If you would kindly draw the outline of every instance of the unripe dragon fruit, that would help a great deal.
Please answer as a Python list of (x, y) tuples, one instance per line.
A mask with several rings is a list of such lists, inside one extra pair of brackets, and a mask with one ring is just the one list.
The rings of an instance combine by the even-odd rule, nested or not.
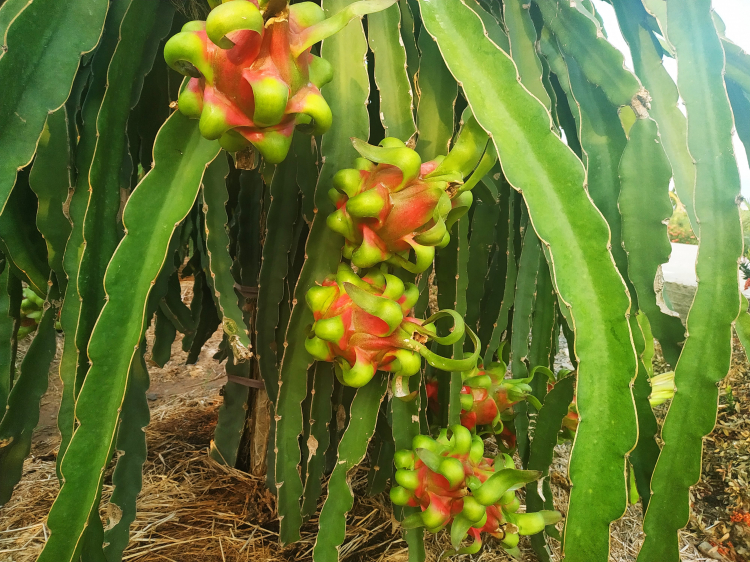
[(323, 9), (311, 2), (296, 3), (271, 14), (269, 6), (279, 4), (265, 0), (214, 0), (207, 20), (189, 22), (165, 44), (164, 57), (171, 67), (189, 78), (182, 86), (178, 101), (179, 110), (187, 116), (200, 119), (200, 134), (209, 139), (218, 139), (226, 150), (235, 152), (252, 144), (269, 163), (280, 163), (287, 155), (295, 127), (311, 134), (321, 134), (331, 126), (331, 111), (319, 89), (332, 78), (333, 69), (329, 63), (310, 53), (311, 46), (342, 29), (351, 19), (386, 8), (396, 0), (368, 0), (354, 3), (329, 19), (325, 19)]
[[(419, 293), (415, 285), (403, 282), (399, 278), (376, 269), (368, 270), (361, 279), (346, 263), (339, 266), (336, 276), (325, 279), (321, 286), (312, 287), (306, 294), (307, 304), (313, 312), (315, 321), (305, 342), (306, 349), (317, 360), (334, 361), (336, 374), (343, 385), (360, 388), (369, 382), (377, 370), (394, 372), (393, 388), (397, 397), (407, 399), (415, 397), (416, 392), (409, 392), (407, 378), (420, 371), (422, 357), (432, 364), (446, 370), (459, 371), (471, 369), (478, 355), (478, 340), (470, 329), (469, 334), (475, 345), (475, 354), (460, 360), (445, 359), (431, 352), (424, 344), (430, 339), (441, 343), (457, 341), (464, 334), (465, 326), (460, 316), (453, 311), (442, 311), (425, 320), (409, 317), (408, 313), (417, 301)], [(433, 321), (449, 315), (455, 322), (453, 332), (447, 337), (438, 337)]]
[[(450, 427), (452, 434), (449, 438), (447, 429), (442, 430), (436, 440), (424, 435), (415, 436), (412, 450), (398, 451), (394, 457), (396, 468), (394, 479), (398, 485), (392, 488), (390, 493), (393, 504), (420, 507), (422, 511), (406, 517), (402, 523), (405, 528), (426, 527), (429, 532), (436, 533), (451, 524), (451, 541), (456, 553), (476, 553), (481, 547), (481, 533), (487, 533), (499, 539), (507, 551), (516, 555), (519, 535), (535, 534), (561, 519), (561, 514), (553, 511), (517, 514), (520, 503), (514, 491), (541, 477), (541, 472), (516, 470), (511, 457), (507, 455), (493, 459), (485, 458), (483, 440), (461, 425)], [(471, 545), (461, 548), (460, 543), (470, 535), (474, 540)]]
[[(356, 160), (355, 168), (341, 170), (333, 177), (333, 188), (328, 193), (338, 209), (327, 218), (327, 225), (345, 238), (343, 255), (359, 268), (370, 268), (384, 261), (413, 273), (421, 273), (433, 262), (436, 247), (444, 247), (450, 240), (449, 230), (454, 222), (469, 210), (473, 199), (470, 189), (487, 173), (496, 160), (494, 149), (472, 117), (465, 125), (454, 148), (448, 156), (422, 163), (419, 155), (400, 140), (386, 137), (377, 147), (353, 138), (353, 145), (362, 157)], [(464, 183), (464, 178), (473, 171), (471, 178)], [(412, 251), (416, 261), (409, 260)]]

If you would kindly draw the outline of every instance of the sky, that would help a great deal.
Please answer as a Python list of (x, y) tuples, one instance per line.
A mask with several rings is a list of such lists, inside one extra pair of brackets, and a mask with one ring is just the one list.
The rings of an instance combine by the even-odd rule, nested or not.
[[(747, 33), (747, 29), (750, 24), (750, 0), (713, 0), (713, 8), (721, 17), (726, 25), (726, 36), (745, 50), (750, 53), (750, 34)], [(620, 32), (615, 15), (614, 8), (603, 0), (592, 0), (604, 21), (609, 41), (624, 53), (626, 66), (632, 70), (632, 62), (627, 45)], [(734, 139), (735, 152), (739, 166), (743, 196), (750, 201), (750, 168), (744, 147), (735, 134)], [(673, 59), (665, 58), (665, 67), (676, 79), (677, 65)]]

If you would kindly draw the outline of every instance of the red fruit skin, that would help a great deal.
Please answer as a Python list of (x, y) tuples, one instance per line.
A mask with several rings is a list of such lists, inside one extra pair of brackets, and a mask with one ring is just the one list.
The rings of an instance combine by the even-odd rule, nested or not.
[[(419, 484), (409, 505), (419, 505), (424, 512), (431, 505), (441, 513), (446, 515), (450, 523), (463, 509), (464, 497), (470, 493), (465, 481), (454, 488), (450, 488), (448, 481), (441, 475), (430, 470), (418, 457), (415, 463)], [(503, 527), (506, 522), (503, 516), (501, 506), (497, 505), (487, 506), (487, 522), (480, 528), (472, 528), (468, 531), (475, 540), (480, 539), (480, 534), (486, 532), (501, 539), (506, 535)], [(483, 483), (494, 473), (494, 459), (484, 458), (477, 463), (471, 463), (468, 453), (460, 455), (445, 451), (443, 456), (456, 458), (462, 462), (466, 477), (475, 476)]]
[(409, 250), (411, 246), (405, 241), (405, 237), (412, 235), (419, 230), (432, 225), (432, 214), (444, 190), (418, 180), (399, 192), (390, 194), (391, 207), (386, 219), (377, 227), (377, 236), (384, 241), (386, 248), (391, 252), (400, 252)]
[[(475, 388), (470, 390), (474, 400), (472, 411), (475, 415), (475, 423), (479, 425), (485, 425), (492, 424), (499, 412), (498, 404), (496, 402), (496, 398), (490, 395), (486, 388)], [(507, 404), (507, 400), (503, 401)]]
[(493, 505), (487, 507), (487, 520), (484, 526), (477, 530), (475, 530), (477, 534), (473, 535), (476, 539), (482, 533), (487, 533), (496, 538), (502, 539), (505, 535), (505, 531), (501, 527), (505, 522), (501, 511), (497, 506)]
[(428, 406), (434, 414), (440, 414), (440, 407), (438, 399), (438, 382), (435, 380), (430, 380), (425, 384), (428, 401)]
[(510, 428), (504, 425), (503, 430), (499, 435), (499, 438), (506, 444), (507, 449), (511, 450), (516, 448), (517, 440), (515, 432), (510, 430)]
[[(377, 219), (352, 219), (358, 227), (362, 236), (368, 236), (387, 252), (395, 253), (409, 250), (411, 246), (404, 239), (419, 230), (432, 225), (432, 215), (443, 190), (421, 179), (414, 180), (399, 191), (396, 191), (403, 178), (402, 172), (394, 165), (380, 164), (371, 172), (361, 172), (365, 181), (359, 193), (376, 189), (382, 195), (386, 204)], [(347, 203), (345, 198), (339, 208)], [(364, 231), (369, 229), (369, 235)], [(360, 244), (362, 239), (355, 242)]]
[[(212, 43), (208, 38), (205, 31), (193, 31), (203, 42), (205, 55), (214, 72), (213, 84), (208, 84), (205, 78), (191, 78), (189, 87), (194, 91), (203, 90), (204, 103), (215, 104), (224, 114), (228, 124), (249, 140), (254, 133), (262, 134), (268, 127), (256, 127), (252, 118), (255, 111), (255, 102), (251, 82), (264, 77), (279, 77), (290, 86), (290, 100), (287, 107), (303, 86), (308, 90), (319, 93), (318, 89), (309, 82), (309, 50), (295, 60), (291, 53), (289, 21), (276, 21), (265, 30), (262, 37), (251, 31), (237, 31), (230, 38), (236, 43), (234, 48), (225, 50)], [(295, 114), (288, 114), (274, 129), (291, 132), (294, 128)]]
[(565, 428), (569, 429), (573, 432), (576, 432), (579, 422), (579, 417), (578, 413), (574, 412), (568, 412), (568, 414), (563, 418), (562, 425)]
[(470, 430), (473, 431), (475, 430), (477, 423), (477, 414), (473, 412), (466, 412), (465, 410), (461, 410), (460, 419), (461, 425)]
[[(421, 164), (419, 177), (408, 178), (404, 185), (403, 171), (393, 164), (379, 163), (365, 170), (359, 170), (359, 184), (352, 179), (351, 169), (346, 189), (341, 188), (331, 196), (338, 209), (328, 223), (329, 227), (346, 238), (344, 255), (359, 267), (373, 267), (375, 258), (404, 267), (414, 273), (423, 271), (435, 246), (447, 243), (449, 236), (444, 223), (451, 208), (465, 204), (465, 200), (449, 193), (449, 183), (443, 179), (426, 177), (439, 166), (437, 160)], [(382, 200), (382, 207), (374, 205), (365, 211), (362, 207), (348, 207), (349, 197), (354, 198), (368, 192), (368, 201)], [(408, 261), (412, 252), (417, 258), (416, 263)], [(433, 228), (429, 235), (421, 236)], [(359, 253), (364, 245), (365, 253)], [(400, 149), (409, 152), (409, 147)]]

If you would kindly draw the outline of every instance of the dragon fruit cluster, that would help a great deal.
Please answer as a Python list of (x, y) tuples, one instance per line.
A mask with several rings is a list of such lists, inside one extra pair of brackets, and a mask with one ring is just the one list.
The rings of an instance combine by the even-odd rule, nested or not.
[[(416, 286), (390, 273), (394, 266), (415, 274), (424, 272), (434, 261), (435, 249), (449, 244), (451, 226), (470, 209), (473, 199), (470, 190), (491, 169), (497, 158), (493, 144), (469, 112), (451, 153), (426, 162), (400, 139), (386, 138), (377, 147), (353, 138), (354, 147), (360, 155), (353, 168), (338, 171), (329, 194), (337, 209), (327, 217), (327, 226), (344, 237), (343, 256), (352, 263), (340, 263), (337, 272), (306, 292), (306, 301), (314, 316), (304, 346), (315, 360), (334, 362), (336, 376), (343, 385), (357, 388), (368, 384), (378, 370), (392, 373), (392, 395), (403, 400), (415, 399), (419, 390), (409, 391), (409, 378), (420, 372), (422, 359), (444, 371), (463, 372), (461, 424), (441, 432), (437, 439), (421, 435), (414, 438), (413, 450), (397, 452), (393, 503), (422, 508), (404, 520), (404, 526), (424, 526), (433, 533), (449, 526), (455, 552), (478, 552), (483, 532), (498, 538), (509, 552), (516, 553), (519, 535), (535, 534), (561, 518), (558, 512), (518, 513), (520, 503), (514, 491), (541, 476), (538, 472), (516, 470), (508, 454), (496, 459), (484, 458), (483, 433), (514, 435), (507, 426), (512, 420), (512, 405), (531, 396), (529, 380), (505, 380), (505, 364), (492, 364), (487, 369), (477, 367), (480, 343), (456, 311), (441, 311), (424, 320), (409, 316), (420, 295)], [(179, 111), (198, 120), (202, 136), (218, 140), (223, 148), (233, 153), (253, 145), (269, 165), (283, 161), (289, 150), (295, 128), (319, 136), (331, 126), (332, 113), (319, 89), (333, 77), (331, 65), (311, 52), (311, 46), (343, 28), (352, 18), (387, 8), (396, 0), (365, 0), (352, 3), (328, 20), (319, 6), (309, 1), (292, 4), (270, 0), (209, 0), (212, 10), (205, 21), (191, 21), (164, 46), (166, 63), (186, 76), (178, 98)], [(425, 345), (430, 341), (451, 347), (468, 334), (475, 351), (458, 360), (439, 357)], [(435, 321), (450, 316), (454, 323), (449, 335), (439, 336)], [(470, 536), (473, 544), (461, 548), (461, 543)]]
[[(514, 491), (541, 477), (541, 472), (516, 470), (510, 456), (504, 455), (495, 459), (485, 458), (483, 440), (461, 425), (450, 427), (451, 436), (445, 428), (436, 439), (421, 434), (413, 439), (413, 449), (398, 451), (395, 456), (395, 480), (398, 485), (391, 489), (390, 495), (394, 504), (421, 508), (420, 512), (413, 513), (404, 519), (403, 524), (405, 528), (424, 527), (434, 534), (450, 525), (451, 542), (456, 553), (477, 553), (481, 547), (483, 532), (499, 539), (504, 548), (512, 554), (518, 554), (517, 546), (520, 535), (536, 534), (562, 518), (556, 511), (543, 511), (532, 513), (518, 513), (520, 502)], [(472, 544), (461, 548), (461, 543), (470, 536), (473, 540)]]
[(412, 284), (405, 284), (397, 277), (373, 269), (361, 279), (348, 265), (341, 263), (335, 277), (329, 277), (319, 286), (311, 288), (306, 295), (307, 304), (313, 311), (315, 322), (305, 343), (307, 349), (314, 358), (324, 361), (335, 361), (337, 375), (343, 384), (359, 388), (368, 383), (378, 369), (394, 372), (398, 376), (411, 376), (420, 370), (421, 358), (418, 352), (405, 346), (404, 342), (409, 342), (416, 331), (429, 333), (433, 326), (422, 326), (421, 321), (405, 316), (415, 303), (419, 295), (417, 288)]
[(326, 20), (322, 7), (309, 1), (293, 4), (275, 13), (269, 11), (274, 2), (266, 0), (212, 0), (213, 9), (205, 21), (191, 21), (166, 43), (164, 50), (165, 59), (172, 68), (189, 78), (182, 86), (178, 100), (179, 110), (190, 118), (200, 118), (200, 134), (209, 139), (218, 139), (226, 151), (235, 152), (252, 144), (269, 163), (280, 163), (287, 155), (295, 128), (317, 135), (326, 131), (332, 123), (332, 112), (319, 89), (333, 78), (333, 69), (327, 61), (310, 53), (314, 44), (342, 29), (351, 19), (389, 6), (396, 0), (372, 0), (354, 3), (338, 14)]
[[(306, 298), (315, 320), (305, 346), (315, 359), (335, 362), (338, 379), (347, 386), (360, 387), (370, 381), (378, 369), (394, 373), (392, 384), (394, 395), (405, 400), (413, 399), (417, 393), (408, 390), (408, 378), (420, 371), (422, 358), (440, 370), (462, 372), (474, 369), (479, 353), (479, 342), (475, 333), (465, 327), (462, 316), (453, 311), (441, 311), (424, 321), (407, 316), (420, 295), (416, 287), (388, 273), (388, 267), (400, 267), (412, 273), (422, 272), (432, 263), (436, 248), (449, 243), (449, 227), (472, 206), (470, 190), (496, 161), (496, 155), (475, 119), (469, 117), (454, 147), (447, 156), (423, 164), (418, 153), (397, 138), (386, 138), (376, 147), (354, 138), (353, 145), (360, 155), (353, 169), (340, 170), (334, 177), (329, 194), (337, 209), (327, 217), (327, 225), (346, 239), (343, 254), (353, 265), (341, 264), (336, 275), (309, 289)], [(474, 345), (474, 353), (462, 359), (448, 359), (438, 356), (424, 345), (429, 339), (446, 346), (460, 341), (466, 332)], [(453, 327), (450, 335), (439, 337), (433, 322), (446, 315), (453, 318)], [(364, 274), (355, 274), (352, 265)]]

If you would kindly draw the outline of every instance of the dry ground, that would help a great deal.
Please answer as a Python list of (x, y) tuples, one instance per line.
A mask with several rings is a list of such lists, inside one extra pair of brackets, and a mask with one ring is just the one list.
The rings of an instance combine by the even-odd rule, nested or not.
[[(223, 383), (223, 368), (211, 359), (219, 342), (218, 334), (208, 342), (196, 365), (186, 366), (179, 342), (175, 342), (172, 360), (162, 369), (151, 367), (152, 386), (150, 392), (153, 419), (147, 430), (149, 454), (131, 542), (123, 559), (130, 561), (214, 562), (239, 561), (310, 561), (318, 524), (314, 518), (304, 525), (302, 542), (284, 548), (278, 547), (275, 502), (260, 480), (239, 471), (218, 465), (206, 455), (220, 403), (219, 388)], [(683, 560), (750, 560), (750, 521), (731, 521), (750, 511), (748, 479), (750, 432), (750, 367), (737, 341), (730, 375), (721, 388), (721, 402), (717, 428), (705, 441), (704, 477), (692, 492), (693, 510), (689, 527), (681, 536)], [(23, 480), (10, 503), (0, 510), (0, 562), (29, 562), (35, 560), (49, 534), (44, 519), (59, 488), (55, 475), (55, 454), (59, 441), (55, 425), (56, 407), (60, 390), (55, 365), (50, 376), (50, 390), (42, 402), (42, 417), (31, 456), (25, 463)], [(385, 495), (365, 497), (366, 467), (354, 471), (352, 483), (358, 498), (350, 515), (346, 541), (341, 550), (342, 560), (407, 562), (407, 551)], [(639, 529), (642, 517), (640, 505), (630, 507), (624, 517), (613, 526), (613, 561), (634, 562), (642, 534)], [(565, 475), (569, 446), (559, 446), (551, 476), (557, 505), (563, 512), (569, 488)], [(489, 541), (480, 555), (455, 559), (485, 562), (511, 560)], [(436, 561), (447, 545), (446, 536), (427, 537), (428, 560)], [(110, 482), (105, 485), (103, 506), (111, 491)], [(536, 558), (524, 547), (524, 560), (532, 561)], [(657, 371), (667, 367), (657, 363)]]

